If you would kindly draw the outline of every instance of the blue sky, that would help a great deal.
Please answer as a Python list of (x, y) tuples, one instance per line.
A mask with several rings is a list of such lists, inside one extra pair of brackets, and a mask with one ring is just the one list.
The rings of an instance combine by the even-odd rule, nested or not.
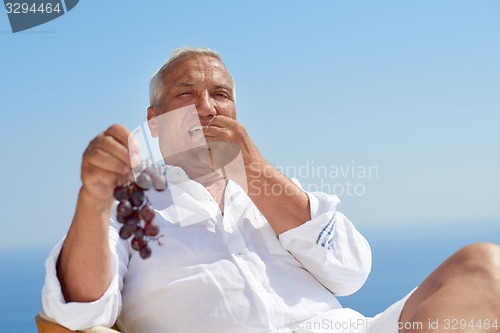
[[(363, 194), (341, 195), (342, 203), (339, 208), (361, 228), (367, 230), (419, 224), (426, 226), (487, 223), (494, 233), (500, 220), (500, 130), (500, 3), (496, 1), (381, 1), (273, 1), (189, 3), (157, 1), (130, 2), (116, 1), (82, 1), (69, 13), (51, 22), (24, 32), (12, 34), (4, 9), (0, 13), (0, 97), (2, 156), (1, 226), (0, 247), (29, 246), (47, 246), (57, 241), (66, 231), (70, 223), (80, 182), (79, 169), (82, 153), (90, 140), (113, 123), (121, 123), (132, 129), (144, 122), (148, 103), (148, 80), (175, 47), (193, 45), (209, 47), (219, 51), (236, 80), (239, 118), (269, 162), (292, 171), (309, 170), (301, 180), (306, 188), (341, 189), (347, 192), (348, 182), (363, 190)], [(329, 179), (311, 175), (322, 166), (337, 169), (376, 167), (377, 173), (368, 177), (352, 176)]]

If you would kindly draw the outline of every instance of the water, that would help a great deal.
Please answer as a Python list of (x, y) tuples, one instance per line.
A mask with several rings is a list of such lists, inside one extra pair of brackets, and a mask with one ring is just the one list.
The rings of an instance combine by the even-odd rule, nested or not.
[(397, 228), (383, 232), (369, 231), (363, 232), (369, 241), (372, 248), (373, 260), (372, 272), (364, 286), (355, 295), (339, 298), (343, 306), (353, 308), (367, 316), (372, 316), (383, 311), (390, 305), (403, 297), (419, 284), (447, 258), (459, 249), (468, 244), (481, 241), (487, 241), (500, 244), (500, 228), (494, 224), (485, 224), (484, 226), (476, 225), (472, 228), (439, 227), (407, 228)]
[[(363, 230), (363, 233), (370, 242), (374, 256), (372, 272), (366, 284), (354, 295), (340, 298), (341, 303), (346, 307), (353, 308), (367, 316), (372, 316), (382, 311), (391, 304), (404, 296), (416, 286), (444, 260), (464, 245), (479, 241), (488, 241), (500, 244), (499, 223), (476, 224), (470, 225), (451, 225), (438, 227), (427, 224), (420, 227), (386, 227), (370, 230)], [(34, 317), (41, 309), (40, 294), (44, 278), (44, 260), (50, 249), (26, 249), (22, 250), (4, 249), (0, 254), (0, 332), (5, 333), (37, 333)]]
[(34, 319), (35, 315), (40, 311), (41, 307), (40, 295), (44, 280), (44, 261), (49, 252), (49, 249), (3, 249), (0, 254), (0, 332), (5, 333), (33, 333), (37, 332), (36, 325)]

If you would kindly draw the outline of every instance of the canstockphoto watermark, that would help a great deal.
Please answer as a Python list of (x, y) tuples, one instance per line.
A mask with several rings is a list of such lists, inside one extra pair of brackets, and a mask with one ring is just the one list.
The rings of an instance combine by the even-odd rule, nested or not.
[(18, 1), (8, 0), (4, 0), (5, 9), (8, 16), (11, 28), (14, 33), (32, 28), (48, 22), (61, 16), (73, 9), (78, 4), (79, 0), (24, 0)]
[(357, 319), (353, 319), (345, 320), (341, 321), (328, 319), (324, 319), (316, 321), (311, 321), (301, 322), (292, 320), (289, 325), (290, 329), (309, 330), (327, 330), (329, 331), (334, 330), (337, 332), (350, 332), (357, 331), (363, 329), (369, 328), (372, 324), (370, 320), (366, 319), (359, 318)]
[[(299, 179), (305, 191), (314, 192), (322, 192), (344, 196), (362, 196), (366, 194), (368, 180), (379, 178), (379, 168), (375, 165), (366, 165), (357, 163), (352, 160), (350, 164), (344, 165), (327, 165), (315, 163), (314, 161), (307, 161), (303, 164), (298, 166), (275, 166), (282, 176)], [(250, 190), (259, 191), (265, 191), (265, 193), (270, 195), (291, 194), (296, 191), (296, 187), (291, 187), (283, 186), (278, 182), (262, 182), (262, 179), (267, 179), (277, 174), (270, 168), (258, 169), (259, 165), (254, 165), (252, 169), (251, 175), (249, 180)]]

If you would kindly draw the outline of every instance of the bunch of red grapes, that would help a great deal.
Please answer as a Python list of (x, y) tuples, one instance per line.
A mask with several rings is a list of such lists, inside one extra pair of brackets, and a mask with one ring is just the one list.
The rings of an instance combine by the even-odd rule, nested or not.
[(131, 244), (131, 248), (137, 251), (144, 260), (151, 256), (151, 248), (147, 245), (151, 241), (159, 241), (159, 227), (154, 221), (155, 214), (154, 209), (144, 191), (154, 188), (158, 191), (162, 191), (166, 189), (165, 177), (152, 166), (149, 166), (137, 175), (135, 182), (130, 182), (115, 188), (114, 193), (114, 198), (119, 201), (116, 213), (117, 220), (123, 225), (119, 232), (119, 237), (126, 240), (132, 237)]

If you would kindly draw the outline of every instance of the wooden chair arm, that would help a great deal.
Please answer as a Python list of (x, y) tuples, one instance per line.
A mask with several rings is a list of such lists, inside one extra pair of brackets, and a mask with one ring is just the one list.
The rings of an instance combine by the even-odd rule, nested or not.
[(117, 330), (116, 325), (112, 328), (105, 327), (103, 326), (99, 326), (93, 327), (83, 331), (74, 331), (64, 327), (44, 317), (43, 311), (37, 315), (36, 315), (35, 319), (38, 330), (39, 333), (72, 333), (76, 332), (95, 333), (121, 333)]

